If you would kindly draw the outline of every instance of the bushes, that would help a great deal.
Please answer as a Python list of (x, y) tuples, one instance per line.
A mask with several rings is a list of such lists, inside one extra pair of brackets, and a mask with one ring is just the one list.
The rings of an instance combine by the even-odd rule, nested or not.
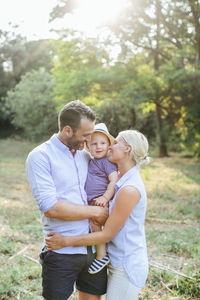
[(52, 92), (53, 92), (54, 84), (51, 75), (47, 72), (42, 69), (38, 71), (34, 71), (26, 73), (22, 78), (19, 84), (16, 85), (13, 91), (8, 92), (7, 100), (7, 106), (11, 113), (12, 117), (12, 122), (15, 127), (22, 129), (25, 136), (31, 140), (35, 140), (43, 138), (47, 135), (50, 135), (57, 130), (57, 118), (56, 105), (53, 101)]
[(193, 279), (187, 278), (180, 278), (177, 283), (173, 288), (173, 289), (178, 291), (178, 294), (183, 295), (187, 295), (193, 297), (197, 297), (198, 300), (200, 296), (200, 272), (196, 272), (192, 278)]

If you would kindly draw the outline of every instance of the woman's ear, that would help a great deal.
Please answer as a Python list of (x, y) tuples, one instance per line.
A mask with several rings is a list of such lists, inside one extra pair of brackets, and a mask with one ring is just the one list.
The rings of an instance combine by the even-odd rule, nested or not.
[(73, 135), (73, 131), (71, 127), (67, 125), (67, 127), (66, 125), (63, 129), (64, 133), (68, 136), (67, 137), (71, 138)]
[(132, 146), (130, 145), (126, 145), (126, 147), (125, 152), (129, 152), (130, 153), (132, 149)]

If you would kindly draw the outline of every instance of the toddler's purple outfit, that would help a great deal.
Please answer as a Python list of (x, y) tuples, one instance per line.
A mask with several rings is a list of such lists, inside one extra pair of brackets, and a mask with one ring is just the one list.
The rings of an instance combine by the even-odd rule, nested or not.
[(108, 177), (112, 172), (117, 171), (117, 166), (109, 161), (107, 157), (106, 157), (98, 159), (94, 158), (90, 160), (88, 168), (88, 173), (86, 182), (85, 186), (85, 190), (87, 194), (87, 199), (89, 203), (95, 198), (102, 196), (105, 192), (109, 183), (109, 181)]
[[(95, 158), (91, 159), (89, 163), (88, 169), (88, 173), (86, 182), (85, 186), (85, 190), (87, 194), (87, 198), (89, 206), (90, 205), (95, 205), (95, 201), (93, 201), (93, 199), (103, 195), (107, 189), (108, 183), (109, 185), (109, 181), (108, 177), (112, 172), (117, 171), (117, 166), (109, 161), (107, 156), (99, 159)], [(107, 255), (100, 259), (95, 259), (89, 268), (88, 271), (90, 274), (94, 274), (98, 272), (104, 268), (109, 262), (110, 261), (108, 255), (106, 254)]]

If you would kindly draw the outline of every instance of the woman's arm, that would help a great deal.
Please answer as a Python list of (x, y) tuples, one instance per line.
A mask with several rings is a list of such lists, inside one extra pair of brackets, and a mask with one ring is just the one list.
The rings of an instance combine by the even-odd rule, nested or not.
[(122, 227), (128, 218), (132, 210), (139, 201), (140, 199), (140, 194), (133, 186), (127, 186), (120, 190), (117, 196), (116, 201), (111, 214), (107, 220), (104, 227), (102, 231), (80, 236), (64, 236), (57, 233), (49, 233), (50, 238), (46, 238), (46, 243), (48, 250), (53, 250), (62, 248), (68, 246), (76, 246), (93, 245), (108, 242), (115, 236)]

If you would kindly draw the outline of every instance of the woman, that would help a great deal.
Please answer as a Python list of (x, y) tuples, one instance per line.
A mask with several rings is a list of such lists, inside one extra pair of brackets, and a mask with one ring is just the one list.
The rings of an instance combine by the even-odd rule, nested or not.
[(145, 188), (139, 173), (138, 169), (141, 165), (149, 162), (148, 151), (148, 142), (145, 136), (140, 132), (133, 130), (121, 131), (110, 149), (109, 161), (117, 164), (120, 177), (116, 185), (116, 189), (114, 197), (110, 202), (109, 212), (109, 216), (102, 231), (91, 233), (87, 235), (72, 237), (66, 237), (56, 233), (50, 233), (51, 237), (46, 239), (48, 250), (53, 250), (68, 246), (93, 245), (108, 242), (107, 251), (111, 262), (108, 268), (108, 279), (107, 300), (132, 300), (136, 299), (141, 289), (144, 285), (146, 281), (148, 273), (148, 263), (144, 225), (146, 206), (146, 195)]

